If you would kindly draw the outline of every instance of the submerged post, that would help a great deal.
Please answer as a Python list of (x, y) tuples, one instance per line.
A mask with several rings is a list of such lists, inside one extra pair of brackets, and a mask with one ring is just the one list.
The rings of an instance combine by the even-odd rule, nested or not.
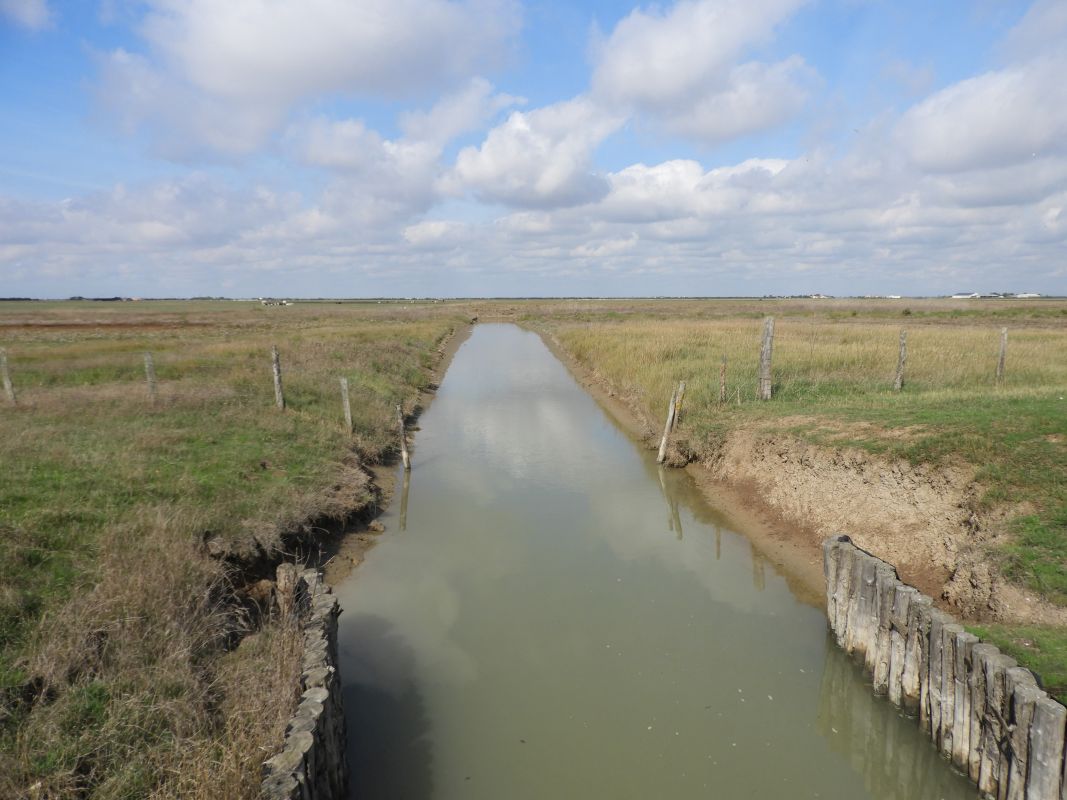
[(675, 390), (671, 398), (663, 434), (657, 456), (657, 463), (662, 463), (665, 461), (670, 434), (676, 421), (678, 412), (685, 389), (685, 382), (681, 381)]
[(351, 433), (353, 429), (352, 414), (350, 402), (348, 378), (342, 377), (339, 380), (340, 384), (344, 418), (345, 422), (345, 428), (348, 433)]
[(899, 349), (898, 360), (893, 389), (898, 392), (902, 390), (904, 383), (905, 366), (907, 358), (907, 333), (906, 329), (901, 329), (899, 343)]
[(282, 379), (279, 352), (277, 346), (272, 346), (272, 367), (276, 406), (281, 410), (285, 410), (285, 404), (282, 386)]
[(770, 400), (772, 396), (772, 380), (771, 367), (774, 330), (774, 317), (769, 317), (765, 320), (761, 346), (759, 364), (759, 375), (758, 400)]
[(1006, 354), (1008, 331), (1007, 327), (1003, 327), (1001, 333), (999, 355), (996, 371), (996, 383), (999, 384), (1003, 381), (1005, 370)]
[(2, 380), (4, 389), (8, 402), (12, 405), (16, 404), (17, 400), (13, 385), (10, 376), (6, 349), (0, 348), (0, 377)]
[(401, 405), (397, 403), (396, 410), (398, 424), (401, 453), (403, 464), (405, 470), (410, 470), (410, 461), (406, 443), (406, 437), (404, 421), (402, 413)]
[(151, 352), (144, 352), (144, 364), (148, 394), (150, 402), (154, 403), (157, 399), (157, 384), (153, 358)]
[(720, 366), (719, 399), (720, 404), (726, 404), (726, 378), (727, 358), (724, 352)]

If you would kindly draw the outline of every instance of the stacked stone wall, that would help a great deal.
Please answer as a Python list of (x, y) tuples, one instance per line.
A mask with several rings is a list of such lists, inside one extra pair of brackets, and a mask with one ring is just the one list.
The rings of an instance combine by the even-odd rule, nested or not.
[(337, 622), (340, 610), (337, 600), (317, 570), (311, 569), (298, 574), (292, 565), (284, 564), (278, 570), (277, 586), (279, 605), (284, 613), (295, 613), (301, 621), (304, 644), (304, 651), (300, 681), (302, 692), (299, 704), (286, 729), (283, 749), (264, 764), (263, 797), (267, 800), (339, 800), (347, 796), (346, 734), (341, 692), (342, 688), (337, 667)]

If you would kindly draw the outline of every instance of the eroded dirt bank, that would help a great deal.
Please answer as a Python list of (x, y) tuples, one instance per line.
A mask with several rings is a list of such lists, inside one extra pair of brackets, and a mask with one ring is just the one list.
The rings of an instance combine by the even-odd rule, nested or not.
[[(712, 504), (728, 513), (772, 561), (779, 565), (807, 599), (822, 605), (823, 589), (821, 542), (831, 534), (846, 533), (861, 547), (896, 566), (903, 580), (935, 598), (939, 603), (965, 619), (1067, 625), (1067, 609), (1057, 608), (1006, 582), (987, 558), (988, 547), (995, 543), (998, 518), (976, 511), (981, 488), (975, 479), (973, 465), (915, 465), (847, 447), (817, 446), (798, 438), (738, 428), (716, 442), (684, 441), (684, 429), (679, 435), (682, 445), (672, 444), (667, 463), (687, 469)], [(633, 435), (650, 447), (657, 447), (663, 421), (648, 419), (631, 399), (621, 395), (606, 379), (574, 360), (549, 331), (536, 331), (586, 389)]]

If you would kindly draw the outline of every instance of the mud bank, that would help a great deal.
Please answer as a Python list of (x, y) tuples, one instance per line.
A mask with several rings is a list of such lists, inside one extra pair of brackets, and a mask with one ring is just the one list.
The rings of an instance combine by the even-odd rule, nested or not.
[[(710, 502), (736, 520), (768, 559), (783, 568), (808, 602), (819, 603), (824, 589), (821, 546), (826, 537), (845, 532), (863, 549), (896, 565), (902, 580), (934, 598), (936, 603), (966, 619), (1067, 625), (1067, 610), (1054, 607), (1005, 582), (982, 555), (992, 540), (991, 523), (975, 510), (981, 488), (974, 478), (974, 469), (964, 466), (931, 466), (886, 459), (854, 448), (817, 446), (794, 437), (772, 435), (742, 428), (729, 432), (721, 441), (670, 447), (668, 464), (686, 468)], [(600, 375), (575, 360), (549, 331), (534, 329), (577, 379), (633, 436), (652, 448), (658, 444), (660, 421), (649, 419)]]

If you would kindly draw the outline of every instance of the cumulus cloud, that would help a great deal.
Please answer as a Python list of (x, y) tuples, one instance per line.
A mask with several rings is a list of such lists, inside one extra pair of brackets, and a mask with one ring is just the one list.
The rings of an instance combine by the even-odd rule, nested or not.
[(803, 4), (801, 0), (758, 0), (749, 3), (738, 0), (681, 0), (668, 9), (637, 9), (617, 24), (614, 30), (594, 48), (595, 68), (592, 81), (593, 95), (662, 120), (670, 130), (701, 140), (718, 141), (776, 125), (796, 114), (806, 101), (813, 72), (798, 55), (774, 64), (738, 62), (751, 47), (769, 40), (777, 26)]
[(505, 122), (490, 131), (481, 146), (464, 148), (458, 155), (454, 168), (443, 182), (443, 189), (456, 193), (470, 190), (478, 199), (523, 207), (549, 207), (572, 206), (598, 199), (608, 190), (604, 178), (596, 173), (591, 164), (593, 152), (604, 139), (623, 124), (625, 119), (584, 96), (527, 112), (513, 112)]
[(932, 95), (907, 111), (897, 127), (897, 141), (921, 168), (935, 172), (1006, 166), (1039, 156), (1067, 151), (1067, 80), (1067, 55), (1041, 55), (1030, 61), (988, 73), (956, 83)]
[(494, 94), (490, 83), (480, 78), (472, 81), (460, 91), (443, 97), (427, 111), (411, 111), (400, 116), (404, 135), (394, 139), (386, 139), (357, 119), (333, 120), (323, 116), (302, 120), (289, 126), (285, 138), (288, 149), (300, 162), (334, 171), (343, 177), (343, 182), (355, 191), (378, 198), (403, 202), (412, 213), (427, 210), (438, 197), (437, 184), (444, 170), (441, 160), (445, 146), (457, 136), (482, 126), (498, 112), (520, 100), (505, 94)]
[(519, 12), (512, 0), (370, 0), (355, 5), (344, 0), (240, 0), (222, 4), (209, 0), (151, 0), (140, 28), (148, 52), (136, 55), (118, 50), (105, 57), (100, 92), (108, 106), (122, 110), (127, 126), (144, 124), (157, 134), (181, 120), (184, 141), (230, 154), (249, 152), (261, 144), (294, 107), (325, 94), (395, 96), (452, 86), (502, 58), (505, 46), (518, 29)]
[(46, 0), (0, 0), (0, 15), (6, 17), (16, 24), (34, 31), (38, 31), (48, 27), (52, 21), (52, 14)]

